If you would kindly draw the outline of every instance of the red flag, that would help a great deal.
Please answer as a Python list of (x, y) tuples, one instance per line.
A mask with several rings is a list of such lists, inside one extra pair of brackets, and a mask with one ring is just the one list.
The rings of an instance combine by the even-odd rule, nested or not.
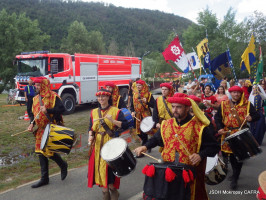
[(184, 50), (181, 45), (178, 37), (177, 35), (174, 39), (168, 46), (164, 51), (163, 53), (162, 53), (166, 61), (171, 60), (174, 62), (178, 62), (180, 59), (182, 55), (183, 52), (184, 54)]
[(177, 65), (178, 65), (180, 69), (184, 72), (190, 71), (187, 69), (189, 69), (188, 60), (185, 54), (183, 47), (182, 47), (179, 39), (177, 35), (174, 39), (168, 46), (164, 51), (162, 54), (163, 54), (164, 58), (168, 64), (170, 64), (172, 68), (173, 68), (177, 71), (168, 61), (171, 60)]

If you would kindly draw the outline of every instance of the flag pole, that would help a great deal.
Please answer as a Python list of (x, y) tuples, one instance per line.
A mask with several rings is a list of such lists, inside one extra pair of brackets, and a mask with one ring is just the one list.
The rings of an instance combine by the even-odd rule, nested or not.
[[(207, 73), (208, 78), (209, 80), (209, 76), (210, 73), (211, 75), (211, 70), (210, 69), (211, 65), (210, 64), (210, 60), (209, 60), (208, 64), (209, 74), (208, 75)], [(211, 84), (215, 91), (216, 91), (216, 89), (213, 83), (211, 81)], [(206, 37), (208, 40), (208, 35), (207, 30), (206, 28)], [(209, 43), (208, 41), (207, 44), (209, 51), (207, 52), (210, 52), (209, 46), (208, 42)], [(204, 68), (204, 67), (203, 66), (203, 68)]]
[[(228, 54), (226, 53), (227, 58), (229, 62), (230, 67), (233, 69), (233, 72), (236, 83), (237, 81), (237, 79), (234, 66), (232, 60), (233, 59), (229, 60)], [(227, 45), (227, 50), (231, 58), (230, 51), (228, 44)]]

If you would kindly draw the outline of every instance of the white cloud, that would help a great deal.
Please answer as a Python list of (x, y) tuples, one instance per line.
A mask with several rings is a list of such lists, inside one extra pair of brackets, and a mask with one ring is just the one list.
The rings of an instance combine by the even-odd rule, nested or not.
[(238, 8), (238, 12), (241, 14), (249, 14), (253, 13), (256, 10), (261, 12), (265, 14), (266, 14), (266, 1), (264, 0), (243, 0), (239, 3)]

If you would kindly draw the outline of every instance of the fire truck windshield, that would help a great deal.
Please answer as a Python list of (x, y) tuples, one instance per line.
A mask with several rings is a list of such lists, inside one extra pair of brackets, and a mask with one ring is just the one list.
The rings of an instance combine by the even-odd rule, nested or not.
[(36, 59), (23, 59), (17, 60), (18, 74), (19, 75), (31, 76), (35, 77), (47, 75), (48, 71), (48, 69), (47, 58), (38, 59), (40, 58)]

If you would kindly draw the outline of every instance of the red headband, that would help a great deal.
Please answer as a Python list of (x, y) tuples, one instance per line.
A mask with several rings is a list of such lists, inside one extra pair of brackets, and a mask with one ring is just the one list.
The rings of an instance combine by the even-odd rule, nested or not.
[(102, 95), (111, 96), (111, 93), (106, 91), (99, 91), (94, 95), (98, 96)]
[(182, 104), (187, 106), (191, 106), (191, 104), (190, 100), (187, 99), (188, 96), (186, 94), (182, 93), (175, 93), (173, 97), (170, 97), (166, 100), (171, 103), (175, 103)]
[(187, 97), (195, 101), (196, 102), (200, 103), (201, 101), (202, 100), (198, 97), (194, 95), (190, 95)]
[(145, 83), (145, 81), (140, 79), (139, 80), (135, 82), (138, 84), (144, 85)]
[(228, 89), (230, 90), (227, 91), (232, 92), (237, 91), (243, 93), (243, 91), (241, 87), (237, 86), (234, 86)]
[(161, 89), (163, 87), (167, 87), (169, 90), (172, 89), (172, 85), (169, 83), (164, 83), (160, 84)]
[(107, 82), (106, 81), (105, 86), (109, 86), (113, 88), (115, 88), (116, 85), (112, 82)]

